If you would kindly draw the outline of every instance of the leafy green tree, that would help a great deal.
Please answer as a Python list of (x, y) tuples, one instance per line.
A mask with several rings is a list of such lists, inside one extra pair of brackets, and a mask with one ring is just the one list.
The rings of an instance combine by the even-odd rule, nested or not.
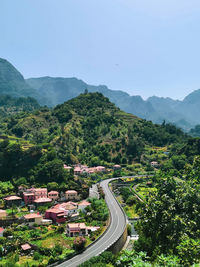
[(196, 240), (191, 238), (187, 238), (183, 240), (177, 247), (178, 254), (180, 258), (182, 263), (187, 266), (191, 266), (194, 263), (199, 263), (200, 259), (200, 239), (196, 239)]
[(116, 262), (116, 266), (123, 267), (135, 266), (142, 267), (151, 267), (152, 265), (148, 261), (147, 262), (148, 258), (144, 252), (137, 253), (134, 251), (123, 251), (119, 256)]
[(164, 180), (159, 180), (157, 187), (158, 190), (148, 198), (147, 203), (143, 203), (139, 211), (141, 219), (136, 225), (136, 229), (139, 235), (139, 240), (135, 242), (135, 249), (138, 251), (146, 251), (148, 255), (155, 259), (157, 255), (170, 253), (177, 255), (177, 247), (184, 237), (195, 239), (200, 236), (200, 223), (199, 219), (200, 205), (199, 207), (200, 200), (200, 196), (197, 190), (194, 189), (194, 184), (182, 183), (178, 183), (172, 177)]

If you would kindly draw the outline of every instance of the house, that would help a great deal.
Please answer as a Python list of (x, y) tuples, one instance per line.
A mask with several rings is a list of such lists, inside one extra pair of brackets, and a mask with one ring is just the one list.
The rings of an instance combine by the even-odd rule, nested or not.
[(86, 207), (90, 206), (91, 204), (91, 203), (85, 200), (84, 200), (80, 202), (78, 206), (78, 209), (84, 211)]
[(76, 206), (69, 204), (65, 206), (66, 211), (67, 209), (68, 215), (67, 213), (68, 217), (70, 217), (74, 214), (77, 214), (77, 208), (78, 210), (77, 206)]
[(68, 226), (67, 227), (66, 232), (69, 237), (80, 236), (84, 236), (88, 235), (88, 231), (86, 226), (85, 223), (70, 223), (66, 225)]
[(81, 167), (77, 166), (74, 168), (74, 174), (77, 175), (81, 175), (82, 174), (82, 170)]
[(0, 237), (3, 237), (3, 232), (4, 234), (5, 229), (0, 227)]
[(41, 206), (52, 202), (52, 199), (45, 197), (43, 198), (39, 198), (34, 200), (34, 204), (38, 207), (39, 206)]
[(48, 209), (45, 213), (45, 217), (46, 219), (50, 219), (54, 222), (59, 223), (64, 223), (66, 220), (65, 213), (63, 212), (64, 211), (57, 208), (53, 207), (55, 208)]
[(7, 215), (6, 210), (4, 210), (0, 209), (0, 219), (4, 219)]
[(11, 196), (4, 198), (4, 199), (6, 207), (19, 206), (21, 205), (22, 199), (21, 197), (15, 196)]
[(55, 191), (50, 191), (48, 194), (48, 198), (52, 199), (53, 200), (57, 200), (59, 197), (59, 192)]
[(69, 171), (73, 168), (64, 164), (64, 169)]
[(151, 166), (156, 168), (157, 167), (159, 166), (158, 162), (154, 161), (152, 161), (151, 164)]
[(32, 188), (28, 190), (33, 193), (34, 193), (35, 197), (35, 201), (36, 200), (40, 198), (47, 198), (47, 188)]
[(77, 191), (73, 190), (68, 190), (65, 192), (65, 196), (66, 200), (79, 200), (80, 199), (78, 195)]
[(87, 226), (84, 224), (86, 223), (68, 223), (67, 226), (66, 233), (69, 237), (80, 236), (86, 236), (92, 232), (93, 232), (99, 229), (101, 227)]
[(21, 245), (21, 248), (24, 253), (29, 253), (32, 248), (28, 243)]
[(35, 200), (42, 198), (47, 198), (47, 188), (31, 188), (27, 189), (24, 193), (23, 191), (23, 198), (26, 205), (31, 204), (33, 204)]
[(64, 212), (66, 214), (64, 215), (69, 217), (73, 214), (76, 214), (78, 209), (78, 205), (75, 203), (70, 201), (68, 202), (67, 202), (55, 205), (54, 208), (58, 209)]
[(106, 168), (103, 166), (97, 166), (96, 168), (96, 172), (101, 172), (105, 173), (106, 172)]
[(31, 204), (34, 202), (35, 198), (35, 194), (30, 192), (31, 193), (27, 192), (24, 192), (23, 194), (23, 198), (26, 205)]
[(113, 166), (113, 169), (116, 170), (120, 170), (121, 168), (121, 166), (116, 164), (116, 165)]
[(55, 206), (49, 209), (45, 212), (45, 217), (46, 219), (50, 219), (57, 223), (61, 223), (65, 222), (67, 218), (69, 218), (73, 216), (77, 216), (75, 217), (77, 218), (79, 214), (77, 213), (78, 207), (77, 203), (75, 203), (70, 201), (68, 202), (67, 202), (55, 205)]
[(42, 223), (42, 219), (43, 219), (41, 215), (34, 213), (29, 213), (31, 214), (24, 215), (24, 219), (27, 224), (29, 224), (30, 227), (32, 225), (35, 224), (41, 225)]

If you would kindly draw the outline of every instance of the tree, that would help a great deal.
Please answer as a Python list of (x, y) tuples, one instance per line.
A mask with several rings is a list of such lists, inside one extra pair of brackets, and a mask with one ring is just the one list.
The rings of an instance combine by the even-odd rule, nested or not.
[(76, 237), (73, 243), (73, 246), (76, 251), (80, 251), (83, 250), (86, 244), (86, 239), (84, 237), (80, 236), (81, 237)]
[(163, 254), (173, 253), (174, 255), (178, 255), (178, 251), (177, 246), (181, 243), (183, 239), (188, 238), (196, 239), (200, 238), (200, 220), (199, 216), (200, 212), (200, 198), (199, 189), (193, 184), (185, 182), (179, 183), (171, 177), (166, 179), (160, 179), (157, 186), (157, 192), (148, 197), (147, 202), (142, 204), (142, 208), (140, 208), (139, 212), (141, 219), (136, 225), (136, 229), (139, 235), (139, 240), (135, 242), (135, 249), (138, 251), (146, 251), (148, 255), (155, 259), (158, 255)]
[(147, 261), (148, 257), (147, 257), (146, 253), (143, 252), (137, 253), (134, 251), (128, 251), (124, 250), (119, 256), (116, 262), (116, 266), (123, 267), (135, 266), (142, 267), (150, 267), (153, 265)]

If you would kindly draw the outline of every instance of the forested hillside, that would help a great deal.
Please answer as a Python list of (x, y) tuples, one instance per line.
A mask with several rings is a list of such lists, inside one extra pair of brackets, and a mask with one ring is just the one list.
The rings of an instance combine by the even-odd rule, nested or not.
[(6, 116), (20, 112), (25, 111), (32, 111), (39, 108), (40, 106), (37, 101), (33, 98), (29, 97), (25, 98), (26, 97), (20, 97), (18, 98), (12, 97), (8, 95), (0, 95), (0, 109), (1, 115)]
[(99, 93), (85, 93), (63, 104), (57, 106), (52, 110), (47, 108), (43, 108), (31, 113), (23, 113), (4, 119), (3, 128), (4, 134), (12, 135), (29, 141), (34, 144), (51, 143), (56, 149), (60, 158), (68, 163), (84, 162), (93, 165), (102, 164), (106, 162), (125, 163), (131, 163), (135, 160), (139, 161), (141, 156), (144, 151), (145, 146), (162, 146), (185, 140), (187, 138), (185, 134), (174, 126), (169, 124), (155, 125), (148, 121), (143, 120), (122, 111), (113, 104), (105, 97)]
[(150, 97), (146, 100), (143, 100), (142, 97), (137, 95), (131, 96), (127, 93), (119, 90), (110, 90), (107, 86), (103, 85), (96, 86), (87, 84), (83, 81), (76, 78), (64, 78), (60, 77), (56, 78), (50, 77), (43, 77), (39, 78), (30, 78), (25, 81), (40, 94), (46, 97), (49, 101), (54, 106), (77, 96), (86, 89), (90, 92), (99, 92), (107, 97), (121, 109), (144, 119), (151, 120), (155, 123), (162, 123), (164, 119), (167, 122), (173, 123), (179, 127), (187, 131), (194, 126), (199, 123), (198, 106), (200, 102), (199, 95), (199, 90), (195, 91), (189, 95), (182, 101), (169, 98), (159, 97), (154, 96)]

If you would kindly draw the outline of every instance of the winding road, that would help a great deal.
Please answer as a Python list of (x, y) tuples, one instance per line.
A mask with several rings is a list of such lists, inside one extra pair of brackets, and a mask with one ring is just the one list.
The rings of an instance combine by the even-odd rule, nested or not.
[(82, 253), (74, 257), (73, 258), (58, 265), (56, 266), (63, 267), (75, 267), (88, 260), (93, 256), (97, 256), (108, 249), (112, 244), (120, 238), (123, 233), (126, 226), (126, 218), (123, 212), (108, 186), (109, 182), (119, 178), (113, 178), (111, 179), (102, 181), (100, 184), (102, 187), (104, 191), (105, 195), (105, 199), (110, 212), (111, 222), (108, 228), (104, 234), (92, 245), (89, 247)]

